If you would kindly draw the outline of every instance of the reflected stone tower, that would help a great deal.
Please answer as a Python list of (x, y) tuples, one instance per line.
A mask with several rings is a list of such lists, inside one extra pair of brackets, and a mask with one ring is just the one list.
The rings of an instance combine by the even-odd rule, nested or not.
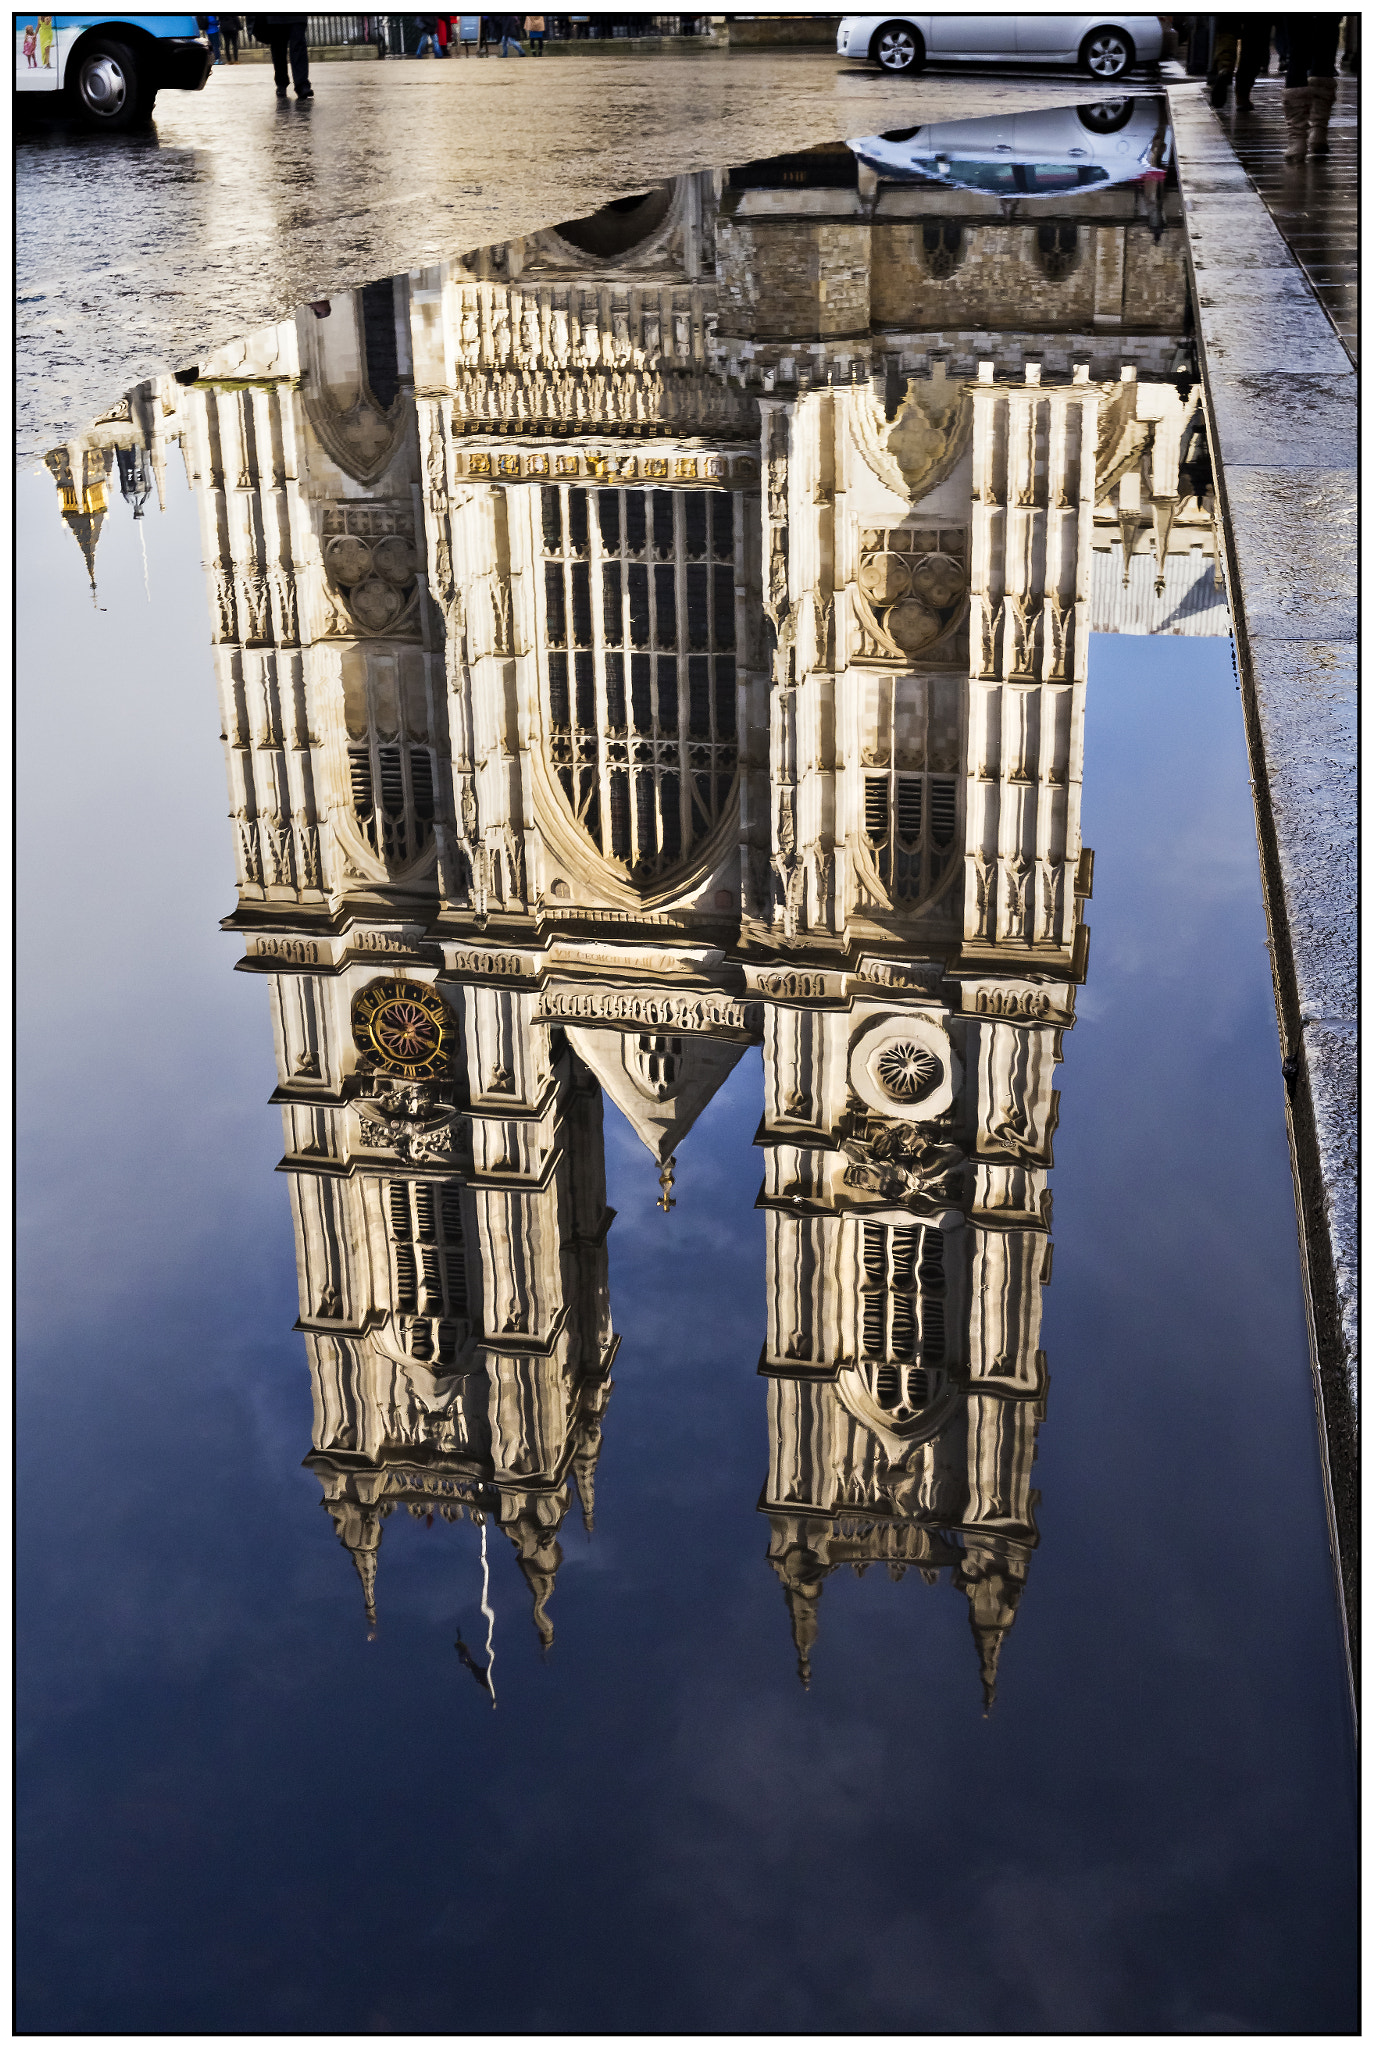
[[(1079, 822), (1089, 631), (1212, 631), (1215, 540), (1184, 327), (1185, 275), (1175, 193), (1121, 187), (1058, 198), (1051, 234), (985, 195), (884, 182), (847, 148), (671, 182), (598, 216), (350, 293), (206, 359), (192, 384), (163, 381), (126, 453), (130, 502), (180, 438), (201, 510), (238, 868), (239, 966), (269, 981), (315, 1421), (310, 1463), (373, 1614), (380, 1533), (394, 1507), (499, 1526), (514, 1546), (545, 1644), (561, 1524), (577, 1487), (588, 1526), (612, 1360), (601, 1092), (623, 1112), (659, 1167), (665, 1208), (686, 1136), (749, 1044), (761, 1046), (767, 1259), (768, 1559), (782, 1582), (803, 1679), (810, 1677), (823, 1579), (843, 1564), (949, 1577), (968, 1610), (987, 1705), (1037, 1540), (1031, 1473), (1047, 1390), (1040, 1294), (1049, 1277), (1054, 1077), (1087, 961), (1092, 862)], [(97, 442), (54, 458), (75, 518), (93, 518), (111, 459)]]

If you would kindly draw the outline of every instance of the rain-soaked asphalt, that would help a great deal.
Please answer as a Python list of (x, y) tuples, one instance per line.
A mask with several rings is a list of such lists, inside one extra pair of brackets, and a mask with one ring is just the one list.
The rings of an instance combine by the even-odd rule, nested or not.
[(105, 409), (133, 383), (279, 317), (302, 301), (585, 213), (666, 173), (759, 157), (875, 129), (1089, 98), (1086, 82), (1070, 72), (1029, 77), (949, 75), (898, 83), (820, 52), (315, 64), (313, 102), (276, 102), (268, 66), (217, 69), (203, 93), (163, 93), (149, 134), (95, 139), (43, 115), (20, 132), (17, 171), (17, 442), (21, 459), (36, 457)]

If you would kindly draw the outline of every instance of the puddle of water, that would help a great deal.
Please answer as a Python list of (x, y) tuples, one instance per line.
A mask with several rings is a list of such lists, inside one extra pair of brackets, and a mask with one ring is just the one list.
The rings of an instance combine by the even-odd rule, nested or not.
[[(24, 1843), (24, 2025), (75, 2029), (473, 2029), (1334, 2030), (1354, 2021), (1350, 1743), (1323, 1518), (1263, 916), (1162, 101), (1125, 100), (862, 141), (665, 183), (594, 217), (336, 297), (137, 392), (21, 485), (21, 719), (47, 745), (47, 674), (65, 678), (70, 779), (61, 829), (25, 790)], [(80, 996), (48, 950), (83, 903)], [(208, 719), (218, 689), (231, 822)]]

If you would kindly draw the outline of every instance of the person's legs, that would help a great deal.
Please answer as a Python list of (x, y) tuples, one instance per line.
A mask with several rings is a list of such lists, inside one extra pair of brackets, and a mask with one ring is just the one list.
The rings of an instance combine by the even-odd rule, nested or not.
[(1327, 126), (1335, 95), (1335, 62), (1340, 16), (1308, 14), (1288, 17), (1289, 42), (1284, 97), (1284, 114), (1288, 121), (1289, 141), (1284, 153), (1287, 162), (1301, 162), (1309, 156), (1328, 155)]
[(1239, 52), (1235, 75), (1236, 104), (1238, 111), (1252, 112), (1252, 87), (1257, 77), (1268, 73), (1271, 36), (1271, 21), (1268, 17), (1246, 16), (1241, 19), (1239, 34)]
[(1308, 90), (1310, 94), (1309, 122), (1307, 134), (1307, 157), (1312, 158), (1329, 156), (1328, 124), (1336, 96), (1336, 77), (1312, 75), (1309, 81)]
[(1233, 17), (1219, 17), (1217, 21), (1208, 80), (1210, 104), (1217, 109), (1224, 106), (1228, 97), (1230, 84), (1235, 67), (1238, 39)]
[(272, 32), (269, 39), (277, 96), (285, 97), (288, 89), (289, 81), (287, 54), (290, 31)]
[(290, 29), (289, 47), (291, 74), (298, 98), (313, 97), (313, 92), (309, 80), (307, 29), (305, 17), (298, 17)]

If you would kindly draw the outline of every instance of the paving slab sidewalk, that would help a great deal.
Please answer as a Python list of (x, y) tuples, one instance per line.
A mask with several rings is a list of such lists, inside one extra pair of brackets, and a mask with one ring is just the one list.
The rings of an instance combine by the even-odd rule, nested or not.
[(1332, 1543), (1343, 1602), (1352, 1687), (1357, 1665), (1358, 1464), (1357, 1439), (1357, 373), (1317, 296), (1197, 85), (1169, 87), (1196, 307), (1199, 350), (1248, 736), (1282, 1053)]

